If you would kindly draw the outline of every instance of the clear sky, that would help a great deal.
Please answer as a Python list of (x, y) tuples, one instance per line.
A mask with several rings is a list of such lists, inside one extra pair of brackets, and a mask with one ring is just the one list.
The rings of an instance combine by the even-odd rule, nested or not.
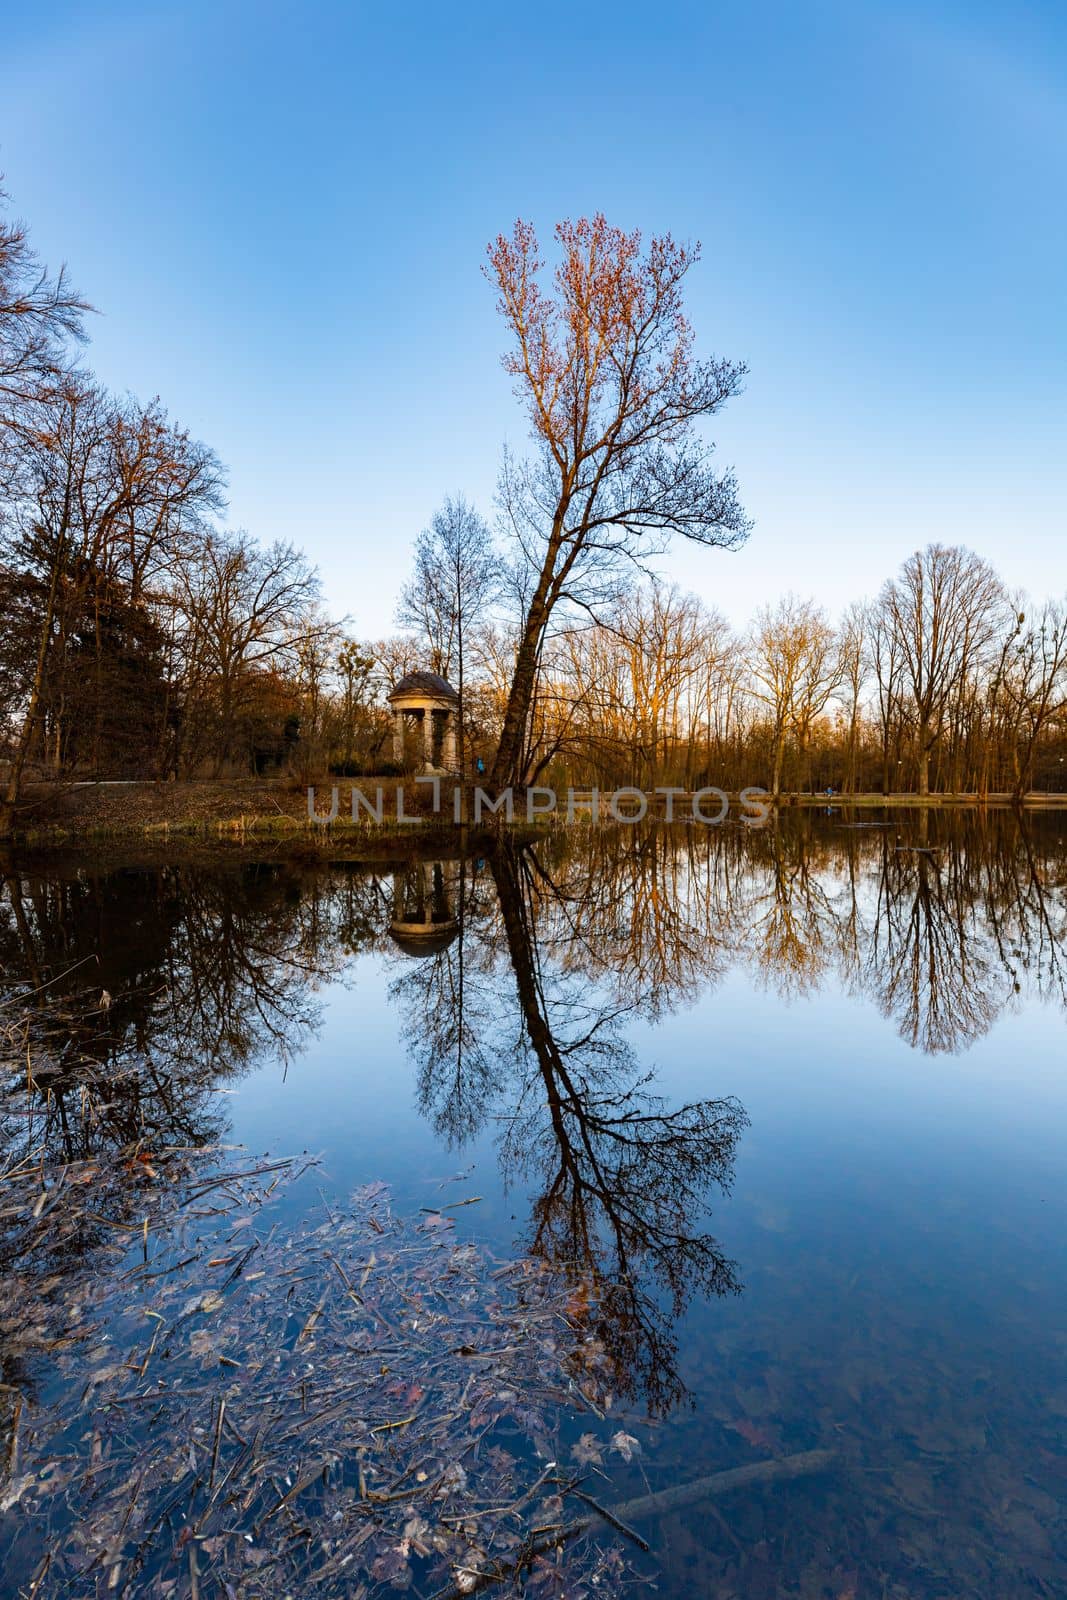
[(715, 428), (723, 460), (735, 464), (755, 531), (739, 555), (680, 548), (665, 569), (737, 622), (785, 588), (818, 595), (832, 610), (876, 588), (911, 550), (933, 538), (967, 542), (1036, 594), (1067, 590), (1067, 5), (947, 0), (583, 5), (250, 3), (79, 3), (4, 8), (0, 70), (0, 164), (15, 205), (50, 263), (66, 258), (79, 286), (99, 308), (89, 361), (111, 386), (163, 397), (173, 415), (214, 445), (230, 470), (230, 524), (302, 544), (321, 567), (331, 604), (367, 636), (387, 631), (414, 537), (445, 493), (463, 490), (490, 515), (502, 444), (522, 444), (525, 423), (498, 361), (503, 336), (481, 268), (486, 240), (523, 214), (547, 237), (556, 218), (603, 209), (611, 221), (704, 242), (688, 301), (701, 347), (748, 361), (749, 385)]

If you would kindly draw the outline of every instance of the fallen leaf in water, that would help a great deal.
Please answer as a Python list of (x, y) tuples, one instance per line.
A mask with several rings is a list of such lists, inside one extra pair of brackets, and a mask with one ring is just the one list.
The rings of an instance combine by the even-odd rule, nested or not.
[(634, 1455), (641, 1454), (641, 1447), (637, 1438), (619, 1429), (612, 1437), (609, 1448), (622, 1456), (625, 1461), (630, 1462)]
[(22, 1496), (35, 1480), (34, 1473), (28, 1473), (13, 1481), (0, 1499), (0, 1512), (6, 1512), (18, 1504)]
[(581, 1465), (602, 1464), (602, 1454), (595, 1436), (588, 1432), (583, 1434), (571, 1449), (571, 1456)]
[(729, 1429), (739, 1434), (750, 1445), (754, 1448), (769, 1451), (775, 1449), (775, 1441), (766, 1429), (744, 1417), (738, 1421), (733, 1421), (726, 1424)]
[[(542, 1505), (522, 1491), (567, 1453), (559, 1433), (568, 1409), (559, 1374), (579, 1369), (589, 1406), (604, 1415), (611, 1366), (588, 1331), (565, 1317), (574, 1282), (527, 1260), (497, 1263), (469, 1244), (458, 1244), (450, 1218), (439, 1212), (406, 1224), (378, 1202), (375, 1214), (335, 1209), (322, 1228), (268, 1228), (257, 1245), (264, 1270), (231, 1278), (239, 1253), (219, 1248), (270, 1197), (256, 1170), (213, 1183), (209, 1210), (199, 1207), (204, 1180), (195, 1155), (162, 1151), (154, 1156), (164, 1183), (137, 1186), (136, 1208), (149, 1211), (152, 1259), (142, 1261), (141, 1228), (109, 1228), (68, 1298), (42, 1314), (40, 1291), (49, 1285), (57, 1297), (68, 1281), (46, 1256), (39, 1274), (24, 1252), (17, 1279), (20, 1336), (73, 1374), (19, 1437), (20, 1466), (46, 1468), (50, 1475), (0, 1483), (27, 1582), (40, 1564), (42, 1529), (60, 1502), (78, 1510), (63, 1552), (72, 1574), (101, 1571), (105, 1583), (127, 1579), (122, 1544), (142, 1546), (157, 1600), (188, 1594), (190, 1551), (199, 1562), (200, 1589), (233, 1600), (250, 1587), (241, 1570), (271, 1569), (267, 1592), (349, 1600), (419, 1588), (424, 1594), (514, 1561), (532, 1525), (561, 1522), (570, 1514), (561, 1496)], [(194, 1520), (159, 1535), (159, 1513), (178, 1498), (201, 1516), (222, 1484), (243, 1510), (239, 1527), (223, 1520), (194, 1535)], [(92, 1211), (122, 1217), (131, 1189), (123, 1150), (92, 1185)], [(41, 1236), (65, 1244), (71, 1222), (80, 1223), (88, 1190), (70, 1185), (48, 1210)], [(38, 1171), (30, 1167), (2, 1196), (19, 1228), (42, 1194)], [(583, 1545), (568, 1552), (568, 1574), (606, 1572), (607, 1549)], [(609, 1429), (601, 1443), (591, 1431), (575, 1447), (574, 1471), (601, 1465)], [(10, 1447), (12, 1402), (0, 1390), (0, 1449)], [(293, 1337), (315, 1319), (315, 1360)], [(621, 1432), (611, 1448), (627, 1460), (636, 1449), (634, 1436)], [(572, 1600), (610, 1593), (568, 1580)], [(224, 1294), (203, 1284), (208, 1269), (227, 1285)], [(315, 1441), (315, 1458), (302, 1462), (304, 1432)], [(537, 1569), (548, 1580), (560, 1567), (554, 1560)], [(146, 1315), (162, 1325), (145, 1341)], [(0, 1308), (0, 1340), (10, 1310)]]

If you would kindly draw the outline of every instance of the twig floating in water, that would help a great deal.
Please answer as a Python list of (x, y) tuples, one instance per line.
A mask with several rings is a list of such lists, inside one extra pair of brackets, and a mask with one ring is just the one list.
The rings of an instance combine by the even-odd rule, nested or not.
[(570, 1493), (591, 1507), (599, 1516), (627, 1538), (647, 1552), (650, 1548), (649, 1543), (633, 1529), (613, 1510), (604, 1506), (585, 1492), (576, 1488), (571, 1488)]
[[(642, 1517), (665, 1515), (701, 1501), (742, 1487), (786, 1481), (829, 1468), (836, 1458), (836, 1452), (829, 1450), (813, 1450), (728, 1470), (638, 1497), (610, 1508), (596, 1507), (596, 1512), (629, 1536), (638, 1538), (625, 1524)], [(431, 1600), (461, 1600), (491, 1585), (506, 1581), (530, 1565), (535, 1558), (586, 1533), (595, 1521), (595, 1516), (586, 1516), (556, 1528), (543, 1537), (527, 1544), (517, 1560), (508, 1567), (476, 1574), (465, 1573), (465, 1583), (437, 1593)]]

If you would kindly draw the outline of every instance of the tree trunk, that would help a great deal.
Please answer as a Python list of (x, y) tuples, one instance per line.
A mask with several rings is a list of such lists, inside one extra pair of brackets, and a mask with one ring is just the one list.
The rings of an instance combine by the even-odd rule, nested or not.
[(103, 722), (103, 645), (100, 598), (99, 590), (102, 579), (98, 578), (94, 591), (93, 601), (94, 613), (94, 696), (92, 750), (89, 770), (95, 778), (101, 777), (101, 765)]
[(30, 696), (0, 808), (0, 838), (8, 836), (12, 831), (25, 763), (36, 726), (46, 673), (48, 652), (55, 612), (64, 544), (62, 538), (53, 563), (48, 599), (42, 624)]
[(928, 729), (925, 723), (921, 723), (918, 732), (918, 792), (921, 797), (929, 796), (929, 758), (930, 754)]
[[(456, 714), (458, 740), (458, 777), (461, 791), (465, 780), (466, 771), (465, 748), (465, 709), (464, 698), (465, 694), (464, 671), (464, 640), (462, 598), (460, 598), (457, 621), (457, 634), (458, 700)], [(457, 595), (460, 587), (457, 581)]]
[(491, 787), (496, 791), (522, 781), (521, 769), (527, 724), (534, 695), (541, 639), (547, 620), (546, 598), (548, 586), (547, 576), (543, 574), (531, 603), (517, 656), (500, 738), (489, 777)]
[(776, 800), (780, 793), (785, 741), (784, 729), (777, 733), (775, 742), (772, 787), (772, 794)]

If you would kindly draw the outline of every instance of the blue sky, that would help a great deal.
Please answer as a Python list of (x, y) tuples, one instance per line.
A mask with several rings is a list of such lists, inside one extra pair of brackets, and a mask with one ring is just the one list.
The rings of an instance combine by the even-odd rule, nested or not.
[(749, 386), (714, 428), (723, 460), (734, 464), (756, 529), (739, 555), (679, 548), (663, 569), (741, 624), (759, 602), (790, 587), (836, 608), (876, 588), (911, 550), (933, 538), (967, 542), (996, 563), (1007, 580), (1041, 594), (1067, 589), (1063, 512), (1067, 501), (1067, 9), (1060, 4), (822, 3), (489, 6), (190, 3), (46, 5), (8, 14), (0, 70), (0, 169), (45, 258), (66, 261), (99, 310), (89, 361), (113, 387), (162, 396), (174, 415), (215, 446), (230, 470), (230, 523), (301, 543), (321, 566), (331, 604), (367, 636), (387, 631), (414, 537), (445, 493), (463, 490), (489, 514), (503, 443), (522, 446), (524, 420), (498, 362), (503, 336), (480, 267), (487, 239), (523, 214), (547, 237), (557, 217), (603, 209), (611, 221), (704, 242), (688, 300), (701, 347), (748, 361)]

